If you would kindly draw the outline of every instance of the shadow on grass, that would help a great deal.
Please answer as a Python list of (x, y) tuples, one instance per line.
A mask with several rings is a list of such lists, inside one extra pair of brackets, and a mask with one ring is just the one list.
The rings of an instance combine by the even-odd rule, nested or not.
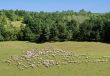
[(31, 43), (29, 42), (33, 43), (42, 44), (47, 42), (49, 43), (62, 42), (67, 42), (68, 41), (75, 42), (73, 41), (78, 42), (100, 42), (101, 43), (110, 44), (110, 41), (95, 41), (83, 40), (62, 40), (58, 41), (41, 41), (43, 42), (35, 41), (27, 41), (27, 43)]
[[(28, 41), (22, 40), (18, 40), (19, 41), (25, 41), (27, 43), (35, 43), (39, 44), (48, 43), (46, 42), (50, 43), (61, 42), (66, 42), (68, 41), (75, 42), (73, 41), (78, 42), (98, 42), (108, 44), (110, 44), (110, 41), (101, 41), (89, 40), (62, 40), (50, 41)], [(1, 42), (8, 42), (6, 41), (0, 41)], [(16, 41), (16, 40), (12, 40), (12, 41)]]
[(103, 43), (110, 44), (110, 41), (104, 41), (100, 42)]

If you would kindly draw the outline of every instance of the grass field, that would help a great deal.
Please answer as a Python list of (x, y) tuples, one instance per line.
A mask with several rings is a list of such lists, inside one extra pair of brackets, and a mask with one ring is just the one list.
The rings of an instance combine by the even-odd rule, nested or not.
[(110, 44), (108, 44), (97, 42), (60, 42), (48, 43), (44, 43), (40, 44), (32, 43), (25, 41), (21, 42), (23, 41), (9, 41), (7, 42), (0, 42), (0, 76), (110, 76), (110, 62), (104, 63), (89, 63), (73, 64), (63, 65), (59, 67), (54, 67), (54, 66), (49, 68), (43, 67), (34, 68), (30, 68), (23, 70), (22, 71), (17, 69), (16, 66), (12, 65), (7, 65), (9, 64), (4, 63), (4, 60), (8, 58), (9, 56), (14, 55), (19, 55), (23, 52), (22, 51), (26, 50), (39, 48), (52, 47), (60, 49), (63, 49), (68, 51), (70, 50), (78, 54), (84, 54), (88, 53), (88, 54), (96, 56), (94, 57), (106, 56), (110, 56)]

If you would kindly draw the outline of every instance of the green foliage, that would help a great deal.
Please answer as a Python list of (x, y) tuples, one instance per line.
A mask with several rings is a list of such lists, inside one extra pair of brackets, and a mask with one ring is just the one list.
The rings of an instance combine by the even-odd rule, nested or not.
[(103, 28), (103, 32), (101, 33), (103, 33), (103, 37), (104, 41), (110, 41), (110, 19), (106, 18), (104, 21), (105, 26), (104, 24)]
[(68, 35), (70, 40), (77, 40), (77, 36), (79, 32), (79, 27), (78, 23), (74, 20), (71, 20), (71, 21), (67, 23), (67, 28), (69, 35)]
[(4, 35), (5, 40), (9, 41), (10, 40), (17, 40), (17, 32), (16, 28), (11, 25), (6, 27), (5, 26)]
[[(110, 41), (110, 35), (109, 31), (110, 27), (110, 13), (104, 14), (100, 14), (88, 12), (83, 9), (79, 11), (81, 12), (75, 12), (70, 10), (61, 12), (32, 12), (21, 10), (1, 10), (0, 13), (0, 39), (1, 41), (10, 40), (18, 40), (29, 41), (40, 42), (55, 41), (59, 41), (74, 40), (91, 41)], [(16, 21), (22, 23), (19, 25), (23, 25), (20, 27), (16, 27)]]
[(0, 41), (3, 41), (4, 39), (2, 35), (1, 34), (0, 32)]

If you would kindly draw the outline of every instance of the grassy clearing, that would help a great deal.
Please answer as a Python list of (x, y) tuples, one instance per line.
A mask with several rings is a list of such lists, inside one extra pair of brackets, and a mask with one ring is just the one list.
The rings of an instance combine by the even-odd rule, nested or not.
[(48, 68), (44, 67), (41, 67), (33, 69), (31, 68), (21, 71), (16, 68), (16, 66), (12, 65), (8, 65), (2, 61), (4, 61), (5, 58), (6, 60), (9, 56), (16, 55), (21, 55), (22, 51), (24, 50), (39, 48), (52, 47), (60, 49), (63, 49), (68, 51), (71, 50), (76, 53), (80, 54), (84, 54), (87, 53), (91, 55), (95, 55), (96, 57), (105, 56), (110, 56), (110, 44), (106, 44), (98, 42), (63, 42), (47, 43), (39, 44), (27, 42), (25, 40), (24, 42), (20, 41), (9, 41), (7, 42), (0, 42), (0, 76), (36, 76), (34, 75), (41, 76), (110, 76), (110, 72), (109, 74), (110, 68), (110, 63), (94, 63), (96, 64), (92, 63), (86, 64), (87, 63), (75, 64), (63, 65), (60, 67), (52, 67)]
[(23, 24), (22, 21), (14, 21), (10, 23), (15, 27), (19, 27)]
[(89, 17), (88, 16), (84, 16), (80, 15), (79, 16), (73, 15), (71, 16), (65, 16), (64, 19), (66, 19), (70, 21), (73, 19), (75, 19), (78, 23), (82, 23), (83, 22), (87, 19), (89, 19)]

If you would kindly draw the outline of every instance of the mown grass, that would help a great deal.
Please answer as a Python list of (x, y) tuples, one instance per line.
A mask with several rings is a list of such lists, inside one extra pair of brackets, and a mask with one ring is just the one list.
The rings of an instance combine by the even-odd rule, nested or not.
[(97, 42), (63, 42), (47, 43), (49, 42), (45, 43), (39, 44), (27, 42), (26, 41), (22, 42), (24, 41), (10, 41), (6, 42), (0, 42), (0, 76), (110, 76), (110, 72), (109, 74), (110, 68), (110, 63), (90, 63), (86, 64), (86, 63), (77, 64), (73, 64), (63, 65), (59, 67), (53, 67), (55, 66), (48, 68), (44, 67), (40, 67), (33, 69), (34, 68), (29, 68), (22, 71), (17, 69), (16, 66), (12, 65), (7, 65), (9, 64), (4, 63), (4, 60), (8, 58), (9, 56), (16, 55), (20, 55), (24, 49), (25, 50), (39, 48), (52, 47), (60, 49), (63, 49), (68, 51), (71, 50), (76, 53), (80, 54), (84, 54), (87, 53), (91, 55), (94, 55), (99, 57), (100, 56), (110, 56), (110, 44), (108, 44)]

